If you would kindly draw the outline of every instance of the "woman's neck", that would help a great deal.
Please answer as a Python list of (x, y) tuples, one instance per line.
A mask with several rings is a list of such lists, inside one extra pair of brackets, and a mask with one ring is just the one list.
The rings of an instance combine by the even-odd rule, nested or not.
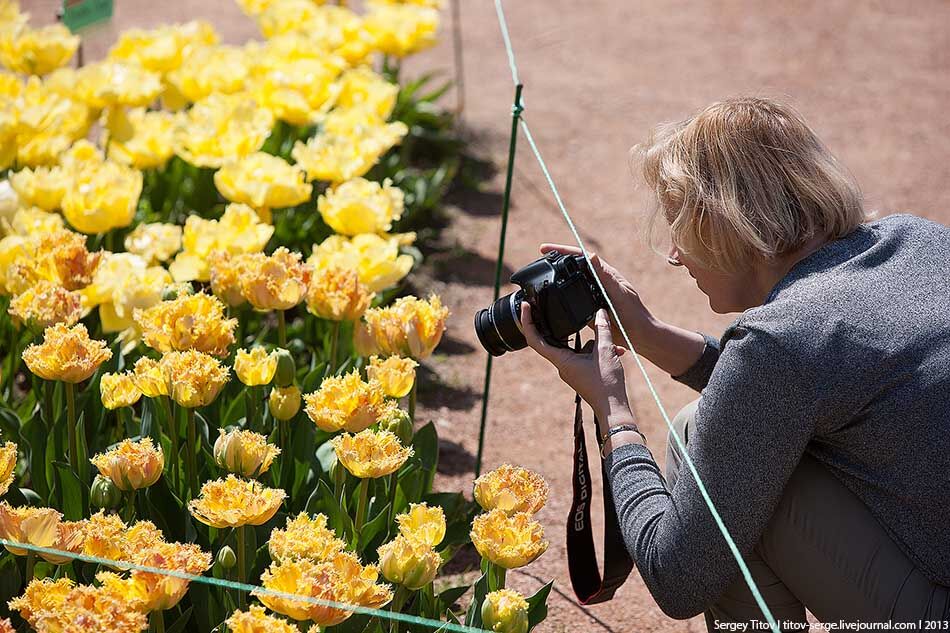
[(755, 267), (755, 281), (752, 287), (757, 302), (752, 305), (762, 305), (775, 287), (789, 272), (796, 264), (818, 250), (829, 241), (825, 235), (816, 236), (794, 251)]

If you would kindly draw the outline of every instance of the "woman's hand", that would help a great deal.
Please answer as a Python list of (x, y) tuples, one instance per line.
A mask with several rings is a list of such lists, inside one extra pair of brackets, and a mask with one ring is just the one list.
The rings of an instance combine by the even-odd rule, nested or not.
[(602, 424), (607, 425), (632, 421), (624, 380), (624, 370), (620, 360), (625, 348), (614, 345), (610, 321), (605, 309), (598, 310), (595, 320), (595, 339), (591, 341), (579, 352), (550, 345), (539, 334), (534, 324), (529, 303), (523, 302), (521, 308), (521, 323), (528, 345), (549, 361), (557, 368), (560, 378), (577, 392), (592, 408)]
[[(634, 287), (615, 268), (604, 262), (595, 254), (591, 254), (591, 262), (617, 312), (619, 318), (635, 346), (639, 348), (642, 342), (650, 342), (642, 339), (648, 339), (655, 323), (651, 313), (646, 309)], [(577, 247), (557, 244), (543, 243), (540, 248), (542, 255), (554, 250), (564, 254), (581, 255), (582, 251)], [(621, 331), (616, 325), (612, 324), (612, 336), (617, 345), (627, 347)]]

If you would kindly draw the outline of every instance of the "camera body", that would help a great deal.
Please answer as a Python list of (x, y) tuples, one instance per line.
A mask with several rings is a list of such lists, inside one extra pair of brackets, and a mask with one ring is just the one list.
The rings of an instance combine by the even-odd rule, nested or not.
[(517, 271), (511, 277), (511, 282), (520, 286), (520, 290), (500, 298), (488, 308), (480, 310), (475, 316), (475, 328), (480, 342), (490, 354), (496, 356), (528, 346), (520, 325), (521, 303), (526, 301), (531, 307), (535, 326), (546, 341), (553, 345), (566, 347), (569, 336), (578, 332), (593, 319), (598, 309), (606, 307), (606, 303), (583, 255), (568, 255), (553, 251)]

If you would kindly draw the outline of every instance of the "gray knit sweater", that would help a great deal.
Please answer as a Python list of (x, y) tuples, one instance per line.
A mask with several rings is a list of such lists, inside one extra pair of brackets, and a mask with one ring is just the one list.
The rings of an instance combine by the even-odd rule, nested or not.
[[(928, 579), (950, 586), (950, 228), (910, 215), (894, 215), (862, 226), (802, 260), (775, 286), (763, 305), (743, 312), (717, 341), (707, 336), (707, 346), (698, 362), (677, 379), (702, 393), (689, 434), (688, 452), (742, 555), (750, 553), (776, 507), (788, 479), (805, 451), (825, 466), (868, 506), (877, 520)], [(738, 576), (738, 569), (686, 466), (670, 491), (647, 447), (632, 443), (610, 453), (605, 464), (625, 541), (643, 579), (662, 610), (673, 618), (690, 618), (709, 607)]]

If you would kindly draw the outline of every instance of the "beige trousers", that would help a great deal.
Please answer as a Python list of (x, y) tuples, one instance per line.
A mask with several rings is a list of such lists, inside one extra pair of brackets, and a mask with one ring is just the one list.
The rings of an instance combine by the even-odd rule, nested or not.
[[(901, 622), (942, 621), (944, 625), (929, 630), (945, 630), (950, 616), (950, 588), (935, 584), (924, 576), (890, 538), (863, 502), (814, 458), (805, 454), (787, 485), (781, 500), (757, 545), (745, 559), (755, 582), (773, 615), (785, 630), (804, 630), (806, 607), (821, 623), (897, 621)], [(708, 631), (724, 631), (723, 622), (743, 622), (761, 622), (765, 620), (743, 578), (739, 576), (717, 601), (705, 611)], [(671, 490), (678, 475), (684, 458), (670, 437), (667, 453), (666, 478)], [(688, 445), (690, 425), (698, 400), (684, 407), (673, 420), (673, 425)]]

